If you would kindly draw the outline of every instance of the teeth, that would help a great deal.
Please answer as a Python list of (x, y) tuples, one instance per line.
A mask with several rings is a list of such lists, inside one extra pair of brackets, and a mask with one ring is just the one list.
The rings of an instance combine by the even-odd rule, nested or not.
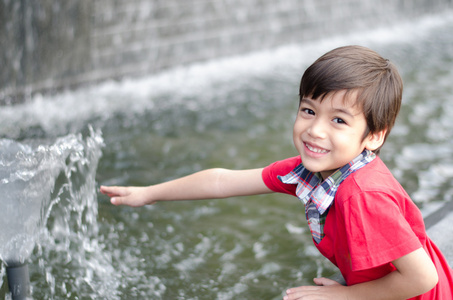
[(315, 148), (308, 144), (306, 144), (307, 148), (311, 151), (317, 153), (326, 153), (329, 151), (324, 149)]

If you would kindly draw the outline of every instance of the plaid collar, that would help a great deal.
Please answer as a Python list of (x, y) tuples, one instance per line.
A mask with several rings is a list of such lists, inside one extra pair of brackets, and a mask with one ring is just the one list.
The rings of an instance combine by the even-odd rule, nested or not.
[(320, 215), (322, 215), (329, 208), (333, 201), (337, 190), (340, 184), (348, 175), (361, 168), (373, 160), (376, 156), (374, 153), (368, 150), (364, 150), (363, 152), (350, 162), (335, 172), (321, 183), (322, 179), (320, 173), (314, 173), (309, 171), (301, 164), (298, 166), (285, 176), (278, 176), (279, 180), (286, 184), (297, 184), (296, 194), (301, 201), (306, 205), (310, 202), (314, 203)]
[(314, 241), (319, 244), (324, 236), (324, 226), (327, 215), (326, 213), (333, 202), (337, 190), (342, 181), (350, 174), (364, 166), (373, 160), (377, 156), (369, 150), (365, 150), (353, 160), (335, 172), (321, 183), (322, 179), (320, 173), (314, 173), (309, 171), (301, 164), (285, 176), (277, 176), (284, 184), (297, 184), (296, 193), (297, 197), (305, 204), (305, 215)]

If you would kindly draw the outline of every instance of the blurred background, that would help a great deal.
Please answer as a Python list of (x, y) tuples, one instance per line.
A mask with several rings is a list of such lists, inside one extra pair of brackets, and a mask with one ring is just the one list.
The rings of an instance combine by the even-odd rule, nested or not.
[(0, 73), (0, 101), (8, 103), (22, 100), (35, 92), (54, 90), (107, 79), (150, 74), (165, 69), (202, 61), (267, 49), (294, 43), (305, 43), (337, 34), (345, 34), (416, 19), (425, 15), (444, 11), (452, 6), (451, 0), (384, 0), (379, 2), (354, 0), (284, 0), (280, 1), (256, 0), (189, 0), (185, 1), (137, 0), (128, 1), (116, 0), (85, 0), (64, 2), (49, 0), (21, 0), (17, 1), (1, 0), (0, 5), (0, 62), (2, 66)]
[[(357, 44), (372, 48), (398, 65), (405, 84), (402, 110), (396, 125), (381, 153), (381, 157), (421, 209), (426, 212), (452, 199), (453, 149), (451, 136), (453, 131), (453, 3), (449, 0), (386, 1), (330, 0), (278, 1), (260, 0), (120, 1), (116, 0), (76, 1), (2, 1), (0, 6), (0, 139), (43, 148), (48, 152), (77, 148), (76, 154), (64, 160), (66, 167), (58, 177), (42, 216), (37, 242), (29, 259), (32, 295), (36, 299), (280, 299), (288, 287), (311, 284), (314, 276), (332, 276), (337, 270), (319, 254), (313, 245), (305, 223), (303, 206), (297, 199), (282, 195), (274, 195), (189, 202), (162, 203), (144, 208), (113, 207), (97, 190), (99, 185), (148, 185), (168, 180), (210, 167), (255, 168), (297, 154), (292, 145), (291, 132), (298, 102), (298, 85), (303, 72), (317, 57), (338, 46)], [(0, 297), (10, 299), (3, 264), (0, 270)], [(7, 165), (9, 160), (0, 154), (0, 164)]]

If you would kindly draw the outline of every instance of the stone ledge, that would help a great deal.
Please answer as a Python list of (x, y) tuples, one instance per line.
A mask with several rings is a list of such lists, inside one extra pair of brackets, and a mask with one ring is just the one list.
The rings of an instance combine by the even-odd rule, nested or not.
[(426, 217), (425, 220), (428, 235), (440, 249), (446, 258), (450, 266), (453, 266), (453, 201), (449, 201), (440, 208)]

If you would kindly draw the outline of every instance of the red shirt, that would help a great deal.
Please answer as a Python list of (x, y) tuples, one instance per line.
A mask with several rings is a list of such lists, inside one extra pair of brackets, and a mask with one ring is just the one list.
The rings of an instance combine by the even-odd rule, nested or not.
[[(439, 277), (439, 282), (435, 288), (428, 292), (412, 299), (453, 299), (453, 271), (448, 265), (447, 261), (434, 243), (427, 236), (422, 216), (419, 210), (379, 157), (362, 168), (351, 174), (340, 184), (333, 203), (329, 210), (324, 227), (325, 236), (320, 243), (315, 245), (321, 253), (339, 268), (348, 286), (380, 278), (395, 270), (392, 261), (423, 247), (433, 261), (437, 269)], [(262, 176), (265, 184), (273, 191), (295, 195), (296, 185), (284, 184), (276, 177), (286, 175), (302, 162), (299, 156), (276, 162), (263, 169)]]

